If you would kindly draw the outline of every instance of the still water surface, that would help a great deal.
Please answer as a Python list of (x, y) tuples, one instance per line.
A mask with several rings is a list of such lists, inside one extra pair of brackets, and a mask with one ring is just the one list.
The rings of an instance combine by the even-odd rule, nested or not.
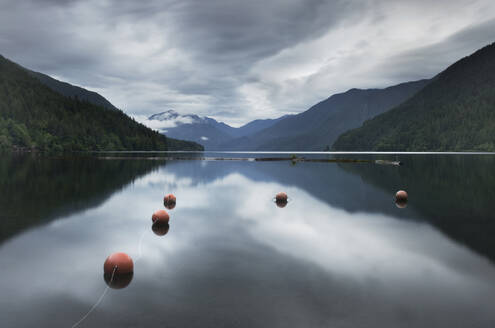
[[(113, 252), (127, 252), (134, 260), (134, 277), (126, 289), (108, 289), (100, 305), (77, 327), (495, 327), (495, 155), (340, 155), (336, 156), (372, 159), (399, 159), (405, 164), (399, 167), (366, 163), (307, 163), (223, 161), (166, 161), (155, 158), (117, 158), (112, 154), (102, 159), (103, 155), (56, 158), (25, 156), (2, 157), (0, 168), (0, 327), (71, 327), (93, 306), (107, 286), (103, 278), (103, 261)], [(163, 237), (152, 232), (151, 213), (163, 207), (162, 199), (167, 192), (177, 195), (177, 207), (170, 211), (170, 229)], [(394, 205), (393, 196), (399, 188), (409, 191), (409, 205), (403, 210)], [(278, 208), (272, 200), (278, 191), (287, 191), (291, 202), (284, 208)], [(322, 153), (308, 156), (325, 157)]]

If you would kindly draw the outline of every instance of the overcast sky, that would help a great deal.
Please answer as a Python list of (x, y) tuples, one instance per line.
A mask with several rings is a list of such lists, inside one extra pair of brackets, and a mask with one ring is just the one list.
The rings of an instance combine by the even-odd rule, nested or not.
[(274, 118), (284, 114), (300, 112), (331, 95), (352, 88), (384, 87), (406, 81), (431, 77), (458, 59), (495, 40), (495, 0), (383, 0), (341, 1), (307, 0), (182, 0), (176, 1), (92, 0), (0, 0), (0, 54), (29, 68), (98, 92), (127, 113), (139, 117), (171, 109), (183, 114), (192, 113), (209, 116), (236, 125), (258, 118)]

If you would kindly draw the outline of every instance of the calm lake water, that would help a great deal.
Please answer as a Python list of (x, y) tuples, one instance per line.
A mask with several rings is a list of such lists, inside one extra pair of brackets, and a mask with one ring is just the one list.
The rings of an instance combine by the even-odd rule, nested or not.
[[(122, 289), (108, 289), (96, 308), (78, 327), (444, 327), (495, 327), (495, 155), (335, 155), (340, 158), (401, 159), (403, 167), (366, 163), (310, 163), (223, 161), (170, 161), (141, 158), (128, 154), (111, 154), (104, 158), (100, 155), (57, 158), (29, 156), (3, 156), (0, 163), (0, 327), (71, 327), (83, 317), (98, 300), (107, 286), (103, 277), (103, 262), (112, 252), (127, 252), (134, 260), (134, 275), (128, 286)], [(167, 192), (177, 195), (177, 207), (170, 212), (169, 232), (162, 236), (153, 233), (151, 218), (153, 211), (163, 208), (163, 197)], [(405, 209), (397, 208), (392, 198), (399, 188), (409, 191), (409, 202)], [(286, 191), (291, 199), (285, 208), (278, 208), (272, 199), (278, 191)], [(326, 159), (328, 154), (298, 155)], [(250, 154), (221, 154), (225, 156), (254, 156)], [(170, 156), (165, 154), (138, 154), (142, 156)]]

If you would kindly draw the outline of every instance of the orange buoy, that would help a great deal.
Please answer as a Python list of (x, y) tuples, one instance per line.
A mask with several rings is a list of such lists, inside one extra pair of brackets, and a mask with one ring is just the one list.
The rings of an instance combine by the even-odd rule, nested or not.
[(169, 214), (164, 210), (157, 210), (157, 211), (153, 213), (152, 217), (152, 221), (155, 222), (155, 221), (168, 222), (169, 220)]
[(125, 253), (117, 252), (119, 253), (114, 253), (109, 256), (104, 263), (104, 273), (108, 275), (113, 275), (128, 274), (133, 272), (133, 262), (129, 255)]
[(286, 193), (284, 192), (280, 192), (276, 194), (275, 201), (277, 206), (281, 208), (285, 207), (287, 205), (288, 201), (288, 197)]
[(163, 236), (167, 234), (169, 230), (169, 222), (159, 221), (160, 220), (156, 221), (152, 224), (152, 230), (155, 234), (159, 236)]
[(173, 194), (169, 194), (164, 197), (164, 205), (167, 209), (171, 210), (171, 209), (175, 208), (176, 204), (176, 198)]
[(395, 196), (395, 203), (398, 208), (404, 208), (407, 206), (408, 196), (407, 192), (403, 190), (398, 190)]

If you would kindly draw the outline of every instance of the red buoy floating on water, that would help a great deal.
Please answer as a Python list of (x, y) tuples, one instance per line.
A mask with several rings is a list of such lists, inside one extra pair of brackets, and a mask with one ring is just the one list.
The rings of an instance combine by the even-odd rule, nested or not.
[(171, 209), (175, 208), (176, 204), (176, 199), (175, 195), (171, 194), (169, 194), (164, 197), (164, 205), (167, 209), (171, 210)]
[(114, 253), (109, 256), (104, 263), (104, 279), (108, 286), (114, 289), (119, 289), (127, 287), (130, 283), (133, 277), (133, 262), (130, 256), (125, 253), (118, 252), (120, 253)]
[(275, 201), (277, 206), (281, 208), (285, 207), (287, 205), (288, 201), (288, 197), (286, 193), (284, 192), (280, 192), (276, 194)]
[(159, 221), (155, 221), (152, 225), (152, 230), (155, 234), (159, 236), (163, 236), (167, 234), (169, 230), (169, 223), (167, 222)]
[(398, 190), (395, 196), (395, 202), (397, 207), (400, 208), (404, 208), (407, 206), (408, 196), (407, 192), (403, 190)]
[(157, 210), (157, 211), (153, 213), (152, 217), (152, 221), (154, 222), (158, 221), (163, 222), (168, 222), (169, 220), (169, 214), (164, 210)]

